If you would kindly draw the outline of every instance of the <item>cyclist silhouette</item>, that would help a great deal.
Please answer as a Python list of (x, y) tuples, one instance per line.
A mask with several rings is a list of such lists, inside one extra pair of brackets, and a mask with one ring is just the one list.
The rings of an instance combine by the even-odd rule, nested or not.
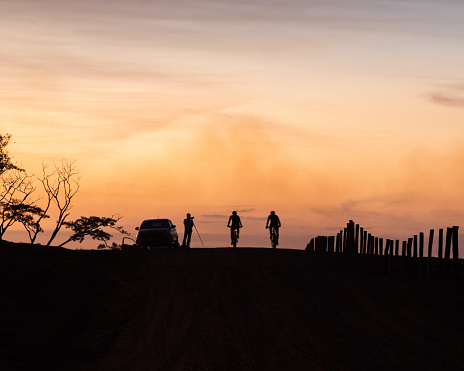
[(266, 225), (266, 229), (270, 228), (270, 237), (272, 240), (272, 229), (274, 229), (276, 234), (276, 245), (278, 245), (279, 231), (280, 226), (281, 228), (281, 223), (279, 218), (275, 213), (275, 211), (271, 211), (270, 214), (267, 219)]
[(231, 240), (232, 240), (231, 244), (233, 244), (234, 233), (235, 229), (236, 231), (237, 240), (239, 237), (239, 229), (243, 226), (239, 217), (236, 211), (234, 211), (233, 210), (232, 215), (230, 215), (227, 227), (230, 227), (231, 229)]

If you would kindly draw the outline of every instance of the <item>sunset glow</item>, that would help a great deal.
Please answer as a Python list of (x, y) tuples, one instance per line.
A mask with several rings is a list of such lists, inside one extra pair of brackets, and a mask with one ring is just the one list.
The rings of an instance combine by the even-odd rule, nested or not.
[[(81, 172), (81, 186), (70, 217), (122, 214), (121, 224), (132, 233), (144, 218), (170, 217), (183, 235), (182, 220), (190, 211), (207, 247), (229, 246), (227, 221), (231, 211), (236, 209), (244, 222), (239, 246), (270, 246), (265, 224), (268, 213), (274, 209), (282, 221), (281, 247), (303, 249), (312, 236), (337, 233), (350, 218), (379, 237), (401, 239), (421, 232), (460, 224), (464, 219), (464, 69), (464, 3), (455, 0), (390, 2), (385, 0), (279, 1), (249, 0), (135, 1), (0, 0), (1, 17), (0, 82), (0, 132), (14, 135), (8, 149), (13, 159), (30, 173), (40, 175), (43, 162), (75, 160)], [(4, 238), (26, 241), (19, 226)], [(194, 233), (192, 247), (202, 246)], [(95, 247), (95, 241), (84, 246)]]

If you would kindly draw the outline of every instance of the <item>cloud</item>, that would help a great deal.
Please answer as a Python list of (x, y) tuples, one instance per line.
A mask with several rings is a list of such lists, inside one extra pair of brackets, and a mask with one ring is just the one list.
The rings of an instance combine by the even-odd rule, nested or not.
[(238, 209), (237, 212), (244, 213), (252, 212), (256, 210), (254, 208), (250, 208), (248, 209)]
[(228, 215), (224, 214), (203, 214), (199, 216), (201, 217), (211, 219), (223, 219), (228, 217)]
[[(320, 46), (321, 36), (330, 37), (333, 33), (347, 30), (397, 29), (402, 30), (406, 27), (412, 27), (422, 31), (424, 22), (433, 23), (436, 17), (431, 19), (426, 7), (417, 5), (413, 2), (364, 1), (354, 0), (310, 1), (296, 0), (285, 2), (278, 0), (229, 1), (231, 0), (155, 1), (134, 0), (90, 1), (79, 2), (62, 0), (41, 0), (40, 5), (34, 6), (31, 1), (19, 0), (5, 0), (7, 4), (5, 19), (13, 19), (18, 22), (38, 23), (42, 27), (46, 21), (48, 31), (55, 30), (57, 38), (62, 36), (64, 30), (70, 30), (64, 34), (82, 37), (87, 40), (100, 40), (101, 50), (107, 50), (110, 45), (126, 48), (140, 46), (146, 47), (144, 55), (149, 55), (149, 50), (156, 46), (191, 48), (197, 49), (203, 47), (223, 51), (232, 50), (236, 54), (237, 48), (244, 48), (250, 52), (267, 47), (272, 50), (277, 50), (281, 53), (283, 48), (289, 47), (296, 38), (304, 39), (305, 48), (315, 45)], [(76, 39), (63, 45), (71, 51), (81, 42)], [(315, 27), (324, 28), (325, 32), (307, 32)], [(162, 52), (151, 56), (157, 59), (162, 58)], [(276, 40), (285, 41), (276, 48)], [(122, 55), (134, 55), (129, 52)], [(437, 27), (433, 31), (442, 29)]]
[(427, 94), (426, 97), (429, 101), (435, 104), (451, 107), (464, 107), (464, 83), (460, 82), (456, 82), (458, 83), (441, 85), (438, 87), (443, 91), (439, 91)]
[(434, 103), (437, 104), (452, 107), (464, 107), (464, 98), (459, 96), (446, 94), (438, 93), (433, 93), (428, 96), (429, 100)]

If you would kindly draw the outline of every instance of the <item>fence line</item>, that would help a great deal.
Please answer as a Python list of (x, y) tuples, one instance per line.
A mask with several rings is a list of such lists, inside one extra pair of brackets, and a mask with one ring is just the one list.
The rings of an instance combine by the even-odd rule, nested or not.
[(422, 232), (402, 241), (400, 252), (400, 240), (386, 239), (372, 235), (364, 228), (350, 220), (345, 228), (340, 230), (335, 236), (319, 236), (312, 238), (306, 247), (307, 251), (317, 253), (340, 253), (361, 255), (371, 270), (377, 273), (403, 277), (410, 276), (416, 276), (422, 278), (450, 278), (452, 274), (456, 279), (460, 279), (464, 274), (464, 262), (459, 257), (458, 234), (459, 226), (446, 227), (446, 236), (443, 229), (439, 229), (438, 238), (438, 257), (432, 257), (435, 232), (433, 228), (429, 232), (427, 250), (425, 252), (425, 234)]

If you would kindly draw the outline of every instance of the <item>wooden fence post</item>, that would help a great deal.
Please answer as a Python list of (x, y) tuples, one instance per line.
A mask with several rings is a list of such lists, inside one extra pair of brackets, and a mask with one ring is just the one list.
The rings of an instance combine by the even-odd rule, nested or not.
[(443, 228), (439, 229), (438, 250), (438, 258), (441, 260), (443, 257)]
[(390, 268), (391, 270), (391, 261), (389, 253), (390, 243), (391, 240), (390, 239), (386, 239), (384, 252), (385, 260), (387, 275), (391, 275)]
[(343, 251), (343, 247), (345, 242), (344, 241), (344, 230), (341, 229), (340, 232), (340, 241), (339, 252), (342, 252)]
[(453, 237), (452, 241), (453, 249), (453, 259), (458, 260), (459, 258), (458, 238), (459, 227), (460, 226), (453, 226)]
[(394, 272), (392, 270), (392, 263), (394, 258), (393, 257), (393, 240), (390, 240), (390, 244), (389, 257), (389, 271), (390, 275), (394, 274)]
[(363, 243), (364, 241), (363, 248), (363, 254), (367, 254), (367, 248), (368, 236), (368, 232), (366, 231), (364, 231), (364, 239)]
[(419, 258), (423, 258), (424, 254), (424, 233), (422, 232), (420, 232), (419, 237)]
[(416, 258), (418, 257), (418, 236), (416, 235), (414, 235), (413, 248), (413, 257)]
[(403, 241), (402, 244), (402, 250), (401, 267), (401, 276), (404, 276), (404, 264), (406, 253), (406, 241)]
[(390, 239), (386, 239), (385, 247), (384, 251), (384, 255), (388, 255), (389, 253), (389, 243)]
[(459, 226), (454, 226), (452, 227), (453, 233), (452, 243), (453, 247), (453, 260), (454, 272), (455, 280), (459, 280), (460, 279), (459, 272), (459, 255), (458, 240), (458, 236)]
[(424, 249), (424, 233), (422, 232), (420, 232), (419, 237), (419, 262), (418, 271), (419, 279), (422, 275), (422, 265)]
[(453, 228), (451, 227), (447, 227), (446, 234), (445, 245), (444, 256), (445, 264), (445, 268), (446, 272), (445, 273), (445, 277), (448, 278), (450, 277), (451, 265), (450, 256), (451, 258), (451, 248), (453, 233)]
[(443, 278), (443, 271), (444, 267), (443, 256), (444, 234), (444, 230), (443, 228), (439, 230), (439, 246), (438, 257), (439, 259), (437, 263), (438, 277)]
[(364, 230), (361, 226), (360, 231), (360, 240), (359, 253), (362, 254), (364, 253), (363, 249), (364, 243)]
[(356, 224), (356, 228), (355, 243), (355, 251), (354, 251), (356, 254), (359, 253), (359, 238), (360, 228), (359, 224)]
[(407, 276), (411, 276), (412, 268), (412, 256), (413, 238), (408, 238), (407, 247), (407, 260), (406, 262)]
[(344, 232), (343, 243), (341, 252), (345, 252), (346, 251), (347, 243), (347, 228), (344, 228)]
[(445, 252), (444, 256), (446, 260), (450, 260), (451, 246), (453, 232), (453, 228), (449, 227), (447, 228), (446, 237)]
[(407, 245), (407, 257), (410, 258), (411, 258), (412, 247), (413, 239), (414, 238), (408, 238)]
[(380, 259), (379, 257), (380, 263), (380, 268), (382, 273), (384, 273), (386, 269), (385, 264), (386, 262), (384, 258), (383, 257), (383, 238), (379, 238), (378, 241), (379, 249), (379, 253)]
[(346, 241), (345, 248), (344, 252), (351, 253), (349, 254), (354, 253), (355, 247), (355, 226), (354, 221), (350, 220), (347, 225), (346, 232)]
[(427, 278), (430, 278), (430, 264), (431, 260), (433, 243), (434, 231), (433, 229), (430, 230), (429, 239), (428, 250), (427, 269)]

